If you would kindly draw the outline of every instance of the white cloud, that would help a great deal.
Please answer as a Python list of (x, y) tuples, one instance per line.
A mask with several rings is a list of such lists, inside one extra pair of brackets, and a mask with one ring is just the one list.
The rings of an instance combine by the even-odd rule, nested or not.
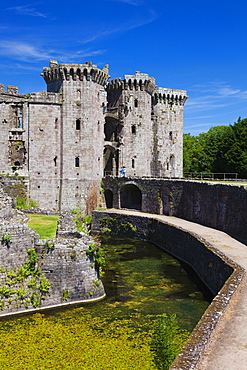
[(247, 91), (232, 87), (224, 82), (220, 81), (213, 82), (209, 82), (208, 84), (196, 85), (192, 86), (189, 93), (189, 98), (187, 102), (186, 101), (186, 106), (189, 111), (204, 111), (216, 109), (225, 107), (233, 105), (247, 99)]
[(30, 7), (30, 5), (25, 5), (21, 6), (17, 6), (8, 8), (5, 10), (12, 10), (16, 12), (17, 14), (24, 15), (40, 17), (46, 18), (47, 16), (45, 14), (38, 11), (34, 8)]
[(60, 59), (67, 61), (65, 62), (76, 60), (79, 58), (98, 55), (103, 54), (106, 50), (92, 50), (88, 49), (84, 50), (81, 50), (74, 52), (59, 50), (51, 50), (45, 51), (41, 46), (40, 48), (27, 43), (16, 41), (2, 41), (0, 44), (0, 55), (13, 59), (19, 60), (32, 63), (39, 60)]
[[(20, 60), (30, 61), (31, 62), (32, 62), (34, 58), (36, 60), (40, 60), (49, 58), (49, 54), (41, 49), (38, 48), (29, 44), (23, 43), (25, 42), (11, 41), (2, 41), (0, 44), (0, 55), (6, 56), (12, 58), (16, 58)], [(31, 58), (32, 60), (29, 59)]]

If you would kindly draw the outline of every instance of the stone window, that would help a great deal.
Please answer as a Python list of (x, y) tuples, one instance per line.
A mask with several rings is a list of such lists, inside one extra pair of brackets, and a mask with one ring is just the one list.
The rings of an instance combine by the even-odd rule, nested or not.
[(170, 158), (170, 165), (173, 170), (175, 163), (175, 159), (174, 155), (171, 155)]
[(54, 160), (55, 168), (57, 165), (57, 156), (55, 156), (53, 160)]
[(132, 125), (131, 128), (131, 132), (134, 136), (136, 133), (136, 125)]
[(80, 130), (81, 128), (81, 121), (82, 120), (78, 119), (76, 121), (76, 130)]
[(169, 132), (169, 140), (173, 140), (173, 133), (171, 132)]
[(19, 114), (19, 128), (23, 128), (23, 117), (21, 111)]
[(55, 118), (55, 129), (58, 129), (58, 118)]
[(134, 107), (137, 108), (138, 106), (138, 99), (135, 99), (134, 102)]
[(132, 159), (132, 167), (134, 170), (135, 166), (135, 161), (136, 160)]
[(80, 101), (81, 97), (81, 90), (77, 90), (77, 99), (79, 99)]
[(75, 157), (75, 167), (79, 167), (79, 157)]

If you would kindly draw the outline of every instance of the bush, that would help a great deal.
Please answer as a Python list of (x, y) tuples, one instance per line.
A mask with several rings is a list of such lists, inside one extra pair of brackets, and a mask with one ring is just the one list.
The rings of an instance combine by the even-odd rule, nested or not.
[(180, 352), (189, 335), (187, 331), (180, 329), (177, 322), (177, 318), (175, 314), (169, 315), (164, 314), (154, 322), (154, 329), (152, 334), (151, 349), (157, 369), (162, 370), (168, 370), (172, 363)]

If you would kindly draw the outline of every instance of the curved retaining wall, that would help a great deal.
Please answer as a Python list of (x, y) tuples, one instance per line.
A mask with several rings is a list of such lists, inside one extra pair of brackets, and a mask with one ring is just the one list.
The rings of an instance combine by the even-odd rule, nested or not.
[(111, 229), (112, 233), (118, 235), (126, 237), (138, 238), (152, 242), (159, 246), (169, 253), (190, 265), (196, 272), (200, 278), (208, 287), (213, 293), (215, 297), (191, 335), (183, 350), (170, 369), (196, 369), (208, 343), (212, 333), (244, 276), (245, 270), (217, 249), (203, 238), (199, 237), (197, 234), (165, 221), (161, 219), (162, 216), (149, 215), (138, 212), (125, 211), (111, 210), (109, 212), (105, 211), (94, 211), (92, 229), (97, 232), (104, 227)]

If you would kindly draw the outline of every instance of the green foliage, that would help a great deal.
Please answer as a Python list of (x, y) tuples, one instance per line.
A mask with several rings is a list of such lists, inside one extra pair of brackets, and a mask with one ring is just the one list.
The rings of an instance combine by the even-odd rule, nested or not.
[(99, 245), (101, 244), (97, 242), (93, 243), (90, 243), (88, 247), (88, 250), (86, 250), (86, 254), (89, 258), (94, 259), (95, 264), (94, 265), (100, 276), (102, 276), (104, 272), (103, 273), (106, 263), (105, 252), (103, 248)]
[(169, 315), (164, 314), (154, 322), (154, 329), (152, 334), (151, 349), (153, 353), (154, 359), (157, 369), (162, 370), (168, 370), (172, 363), (176, 357), (180, 352), (185, 342), (189, 338), (189, 333), (183, 330), (179, 329), (176, 316), (175, 314)]
[[(38, 265), (39, 258), (34, 248), (27, 251), (28, 257), (24, 264), (18, 267), (18, 269), (10, 269), (12, 270), (1, 269), (3, 283), (0, 287), (0, 295), (2, 298), (2, 302), (4, 302), (4, 299), (8, 298), (9, 307), (14, 300), (17, 302), (15, 309), (19, 305), (23, 305), (28, 309), (30, 302), (35, 308), (41, 304), (41, 299), (45, 298), (43, 294), (49, 291), (51, 284), (46, 278), (47, 277), (41, 275), (41, 271)], [(14, 298), (9, 298), (11, 296)]]
[(184, 134), (184, 172), (203, 173), (238, 173), (238, 178), (247, 178), (247, 119), (239, 119), (233, 125), (225, 126), (218, 126), (210, 128), (207, 133), (203, 133), (197, 136), (193, 136), (189, 134)]
[(41, 292), (48, 292), (51, 286), (51, 283), (43, 276), (41, 276), (40, 279), (40, 284), (39, 288)]
[(92, 217), (93, 216), (89, 215), (82, 214), (80, 210), (77, 210), (75, 209), (71, 211), (75, 216), (74, 221), (76, 225), (77, 230), (81, 232), (83, 232), (87, 234), (89, 233), (92, 221)]
[(2, 236), (2, 242), (6, 242), (7, 245), (10, 240), (11, 240), (12, 236), (11, 234), (7, 234), (3, 233)]
[(38, 204), (37, 201), (29, 199), (28, 199), (24, 196), (17, 196), (16, 199), (16, 204), (17, 208), (22, 209), (36, 208)]
[(55, 247), (54, 244), (52, 244), (47, 241), (46, 241), (44, 245), (46, 247), (48, 251), (49, 253), (49, 251), (53, 251)]
[(28, 214), (29, 218), (28, 225), (28, 227), (36, 231), (39, 235), (41, 239), (51, 239), (55, 237), (56, 235), (57, 228), (57, 224), (59, 219), (59, 216), (53, 215), (48, 215), (32, 214)]
[(62, 292), (62, 301), (67, 301), (70, 297), (70, 292), (66, 289), (65, 288)]

